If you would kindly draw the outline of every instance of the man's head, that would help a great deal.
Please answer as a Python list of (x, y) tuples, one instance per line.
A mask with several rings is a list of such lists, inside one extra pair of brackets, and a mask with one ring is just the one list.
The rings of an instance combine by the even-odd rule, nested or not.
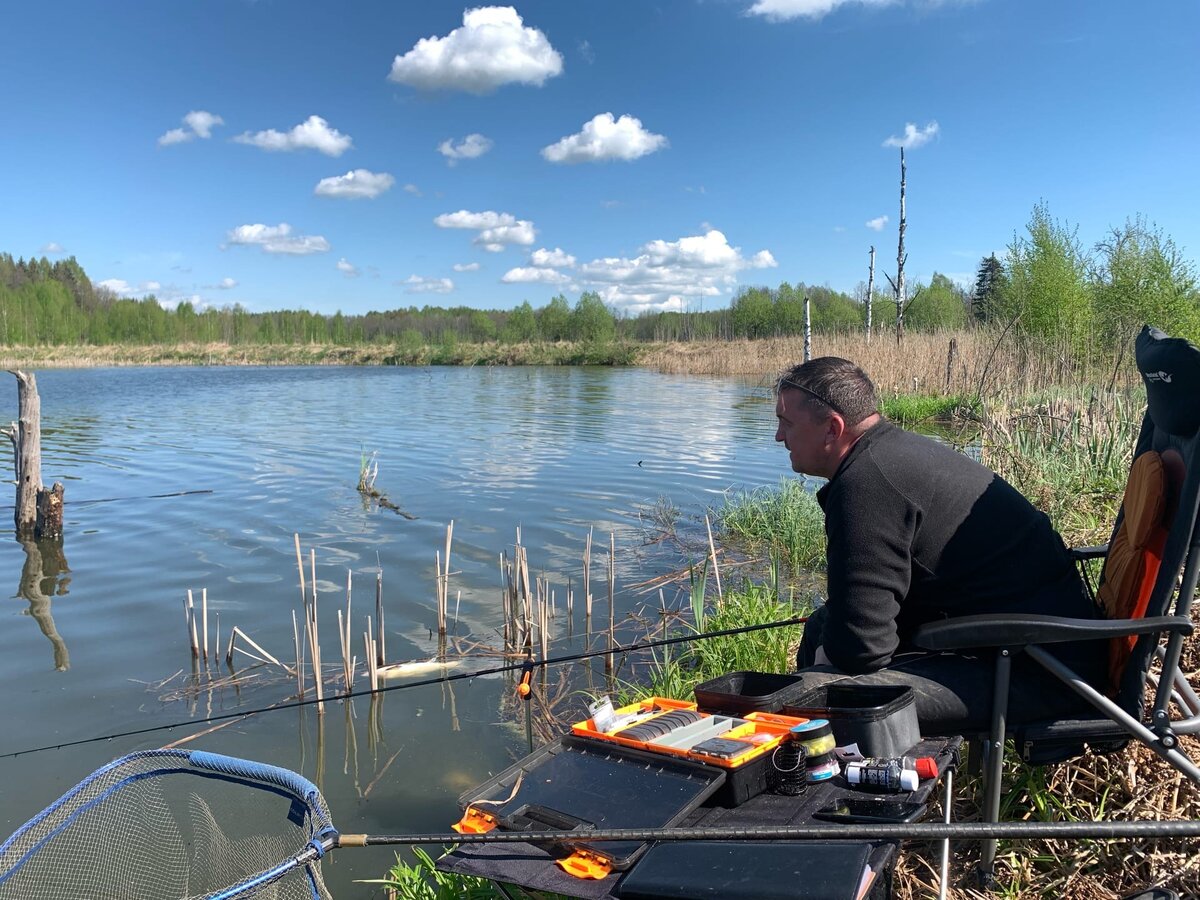
[(776, 384), (778, 425), (776, 440), (784, 443), (789, 451), (792, 467), (797, 472), (831, 478), (846, 454), (862, 434), (879, 421), (877, 396), (874, 385), (861, 369), (847, 360), (836, 357), (821, 357), (795, 366), (780, 376)]

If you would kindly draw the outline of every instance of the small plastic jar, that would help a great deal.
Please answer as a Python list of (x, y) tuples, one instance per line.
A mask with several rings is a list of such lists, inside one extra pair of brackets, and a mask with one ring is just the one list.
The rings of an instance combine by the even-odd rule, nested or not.
[(832, 752), (836, 745), (830, 722), (824, 719), (814, 719), (791, 727), (792, 740), (798, 741), (804, 748), (809, 758)]
[(807, 764), (806, 777), (808, 782), (817, 782), (831, 779), (836, 775), (840, 774), (840, 766), (833, 752), (826, 753), (807, 757)]

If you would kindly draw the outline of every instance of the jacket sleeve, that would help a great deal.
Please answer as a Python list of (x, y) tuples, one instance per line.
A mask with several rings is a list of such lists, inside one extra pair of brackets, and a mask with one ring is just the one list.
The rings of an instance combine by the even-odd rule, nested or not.
[(912, 549), (921, 518), (920, 510), (894, 489), (872, 465), (875, 477), (864, 478), (861, 470), (844, 484), (832, 483), (826, 504), (828, 579), (827, 619), (824, 627), (822, 645), (832, 665), (854, 674), (875, 671), (889, 664), (899, 645), (897, 617), (912, 580)]

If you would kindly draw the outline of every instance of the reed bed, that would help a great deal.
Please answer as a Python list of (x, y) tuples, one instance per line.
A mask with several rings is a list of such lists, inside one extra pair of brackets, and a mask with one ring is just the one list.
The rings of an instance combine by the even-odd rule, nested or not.
[[(942, 396), (958, 393), (985, 398), (999, 390), (1025, 396), (1043, 390), (1049, 385), (1094, 381), (1129, 388), (1137, 380), (1126, 355), (1118, 350), (1109, 355), (1082, 357), (1060, 346), (1022, 339), (1014, 333), (994, 328), (907, 334), (899, 346), (892, 335), (877, 334), (869, 343), (861, 333), (814, 334), (812, 350), (813, 356), (838, 356), (852, 360), (867, 372), (884, 396), (910, 394)], [(757, 376), (769, 385), (777, 374), (804, 359), (802, 336), (767, 339), (679, 343), (647, 345), (639, 353), (638, 364), (669, 374)]]

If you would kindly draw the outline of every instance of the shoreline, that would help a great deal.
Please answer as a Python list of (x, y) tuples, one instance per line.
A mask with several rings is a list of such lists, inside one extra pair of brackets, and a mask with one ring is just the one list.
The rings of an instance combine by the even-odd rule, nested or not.
[[(347, 345), (321, 344), (253, 344), (205, 343), (7, 346), (0, 348), (0, 364), (6, 369), (88, 368), (150, 366), (389, 366), (456, 366), (605, 366), (650, 368), (666, 374), (771, 377), (803, 358), (803, 338), (793, 337), (675, 342), (541, 342), (510, 344), (494, 342), (410, 346), (401, 342)], [(960, 365), (985, 343), (983, 332), (949, 332), (908, 335), (903, 350), (905, 388), (912, 390), (912, 381), (931, 387), (944, 380), (947, 345), (952, 338), (958, 341)], [(868, 371), (886, 373), (895, 362), (878, 357), (896, 355), (896, 349), (885, 340), (868, 341), (860, 334), (813, 335), (814, 355), (839, 355), (859, 361)]]

